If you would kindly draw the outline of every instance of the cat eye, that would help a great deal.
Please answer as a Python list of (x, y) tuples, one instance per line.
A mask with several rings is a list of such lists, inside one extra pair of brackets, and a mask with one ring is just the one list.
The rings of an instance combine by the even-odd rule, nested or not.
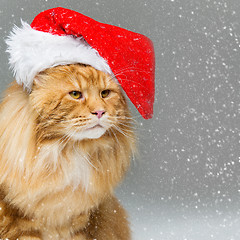
[(83, 96), (81, 92), (77, 91), (73, 91), (69, 93), (70, 96), (75, 99), (81, 99)]
[(104, 98), (108, 97), (110, 93), (110, 90), (103, 90), (101, 93), (101, 97)]

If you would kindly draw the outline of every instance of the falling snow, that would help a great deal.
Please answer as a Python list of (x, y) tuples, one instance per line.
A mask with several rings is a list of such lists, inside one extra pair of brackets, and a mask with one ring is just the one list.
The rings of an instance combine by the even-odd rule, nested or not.
[[(235, 240), (240, 239), (240, 232), (239, 228), (240, 220), (240, 147), (240, 127), (239, 123), (240, 103), (240, 72), (239, 68), (240, 54), (240, 9), (237, 1), (212, 1), (208, 0), (200, 1), (189, 1), (172, 0), (168, 1), (160, 1), (159, 6), (161, 14), (156, 17), (155, 47), (159, 52), (157, 56), (157, 79), (155, 113), (155, 118), (149, 123), (144, 122), (140, 123), (140, 144), (142, 148), (143, 158), (141, 168), (141, 176), (138, 180), (139, 187), (133, 199), (143, 198), (141, 205), (133, 215), (145, 238), (139, 234), (140, 239), (170, 239), (203, 240), (207, 239)], [(152, 226), (146, 225), (141, 217), (142, 212), (147, 215), (145, 223), (152, 219)], [(156, 207), (151, 214), (148, 204), (152, 204)], [(154, 159), (154, 167), (149, 167), (149, 159)], [(157, 231), (158, 235), (147, 235), (152, 231)], [(158, 221), (158, 228), (153, 224)], [(146, 228), (148, 233), (144, 235)]]
[[(122, 204), (126, 207), (129, 213), (134, 237), (139, 240), (240, 240), (240, 126), (239, 122), (240, 106), (240, 9), (239, 0), (173, 0), (133, 1), (120, 0), (110, 4), (107, 0), (89, 1), (82, 1), (80, 5), (73, 0), (69, 0), (61, 6), (79, 10), (101, 21), (108, 22), (145, 34), (153, 40), (156, 53), (156, 94), (153, 120), (144, 121), (140, 118), (135, 109), (131, 107), (135, 120), (140, 123), (137, 125), (140, 154), (134, 162), (126, 180), (117, 192)], [(17, 19), (30, 20), (34, 14), (28, 15), (38, 9), (55, 7), (47, 0), (39, 0), (36, 4), (36, 9), (30, 8), (28, 1), (22, 0), (17, 4), (12, 0), (0, 3), (0, 15), (1, 19), (0, 32), (2, 37), (7, 35), (12, 25), (16, 23)], [(2, 54), (0, 71), (5, 85), (12, 74), (6, 72), (7, 66), (7, 57), (5, 53), (5, 46), (3, 38), (0, 43), (0, 49)]]

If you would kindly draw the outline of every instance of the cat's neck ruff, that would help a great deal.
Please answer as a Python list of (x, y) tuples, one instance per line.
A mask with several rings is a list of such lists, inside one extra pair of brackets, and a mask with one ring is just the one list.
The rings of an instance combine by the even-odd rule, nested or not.
[[(80, 184), (84, 191), (88, 191), (90, 179), (92, 165), (88, 158), (88, 154), (80, 150), (82, 149), (77, 148), (76, 143), (71, 143), (71, 145), (64, 143), (59, 143), (59, 141), (55, 141), (50, 143), (42, 145), (39, 149), (37, 156), (36, 156), (34, 168), (30, 172), (38, 172), (41, 168), (44, 173), (46, 167), (54, 178), (55, 173), (62, 175), (59, 176), (59, 180), (57, 189), (61, 190), (68, 186), (72, 187), (74, 191)], [(46, 176), (46, 178), (51, 178), (50, 176)]]

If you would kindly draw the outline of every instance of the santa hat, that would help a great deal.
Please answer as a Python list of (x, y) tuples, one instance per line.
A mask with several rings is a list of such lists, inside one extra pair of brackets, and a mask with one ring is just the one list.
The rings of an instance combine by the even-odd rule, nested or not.
[(8, 46), (7, 52), (10, 54), (9, 63), (14, 72), (17, 83), (21, 85), (30, 92), (34, 77), (40, 72), (53, 66), (80, 63), (90, 65), (99, 70), (115, 76), (129, 98), (136, 107), (142, 116), (146, 119), (151, 118), (153, 113), (154, 93), (154, 74), (155, 68), (153, 43), (146, 36), (126, 30), (122, 28), (98, 22), (77, 12), (68, 9), (60, 8), (55, 8), (39, 13), (30, 25), (24, 22), (20, 28), (15, 27), (6, 42)]

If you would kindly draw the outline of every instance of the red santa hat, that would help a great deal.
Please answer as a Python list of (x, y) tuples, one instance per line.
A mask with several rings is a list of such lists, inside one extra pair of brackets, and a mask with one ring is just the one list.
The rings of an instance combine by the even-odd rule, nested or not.
[(38, 14), (30, 25), (24, 22), (20, 28), (15, 27), (6, 42), (8, 46), (7, 52), (10, 54), (9, 63), (14, 72), (17, 83), (21, 85), (30, 92), (34, 77), (40, 72), (50, 67), (75, 63), (80, 63), (90, 65), (97, 69), (109, 74), (114, 75), (131, 101), (145, 119), (151, 118), (153, 114), (154, 92), (154, 80), (155, 64), (153, 44), (150, 39), (143, 35), (126, 30), (122, 28), (98, 22), (77, 12), (68, 9), (60, 8), (55, 8), (44, 11)]

